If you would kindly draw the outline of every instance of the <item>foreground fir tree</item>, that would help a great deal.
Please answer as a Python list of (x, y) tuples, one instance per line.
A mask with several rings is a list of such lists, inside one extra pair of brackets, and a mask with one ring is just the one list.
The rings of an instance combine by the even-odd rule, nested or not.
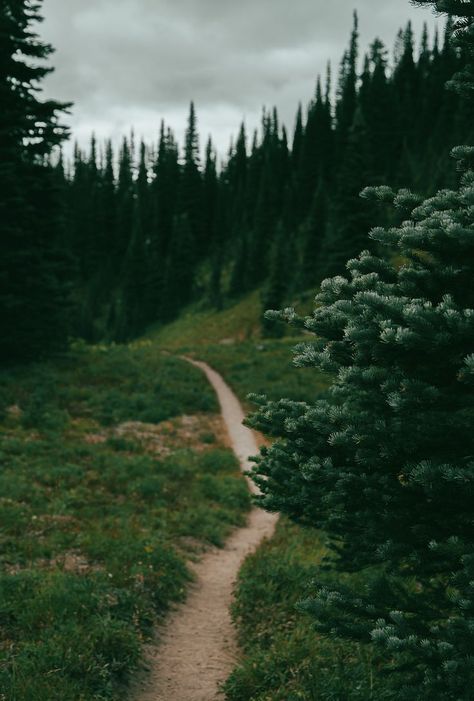
[[(328, 396), (309, 405), (290, 401), (265, 402), (250, 423), (255, 427), (280, 439), (260, 457), (254, 476), (262, 491), (261, 504), (269, 510), (284, 512), (298, 522), (326, 530), (331, 540), (337, 570), (371, 573), (369, 585), (330, 591), (322, 586), (305, 607), (314, 614), (322, 631), (379, 645), (405, 674), (396, 681), (395, 699), (471, 699), (474, 686), (474, 530), (473, 518), (474, 468), (474, 172), (467, 169), (458, 191), (443, 191), (419, 204), (409, 192), (392, 193), (388, 188), (372, 189), (364, 193), (412, 210), (400, 228), (372, 230), (371, 238), (390, 251), (397, 248), (405, 263), (399, 268), (366, 252), (348, 263), (350, 278), (338, 277), (324, 281), (313, 316), (299, 320), (291, 309), (269, 317), (283, 316), (317, 335), (317, 341), (299, 346), (296, 365), (319, 368), (336, 376)], [(456, 156), (474, 164), (474, 148), (457, 149)]]
[[(396, 193), (387, 187), (366, 189), (364, 197), (395, 206), (405, 219), (399, 227), (373, 230), (369, 237), (387, 252), (384, 258), (365, 252), (348, 263), (349, 276), (325, 280), (312, 317), (300, 320), (292, 310), (268, 313), (269, 318), (284, 318), (316, 334), (316, 340), (297, 348), (296, 363), (299, 367), (317, 368), (332, 374), (335, 380), (327, 396), (311, 404), (260, 399), (261, 408), (251, 421), (253, 426), (279, 439), (263, 452), (255, 468), (255, 480), (262, 489), (261, 504), (269, 510), (284, 512), (297, 522), (326, 530), (333, 551), (332, 568), (352, 575), (341, 577), (341, 587), (318, 584), (314, 595), (303, 607), (314, 616), (319, 629), (329, 635), (375, 644), (390, 671), (385, 698), (400, 701), (474, 699), (474, 429), (474, 147), (459, 147), (453, 152), (462, 174), (458, 190), (444, 190), (424, 201), (406, 190)], [(473, 28), (474, 2), (438, 2), (437, 6), (461, 15), (464, 42)], [(457, 88), (471, 90), (465, 74)]]

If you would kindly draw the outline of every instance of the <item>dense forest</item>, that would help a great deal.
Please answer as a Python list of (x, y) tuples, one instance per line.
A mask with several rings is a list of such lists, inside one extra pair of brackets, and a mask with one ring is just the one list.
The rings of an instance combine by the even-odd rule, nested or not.
[[(31, 357), (62, 346), (72, 336), (90, 341), (131, 339), (152, 323), (169, 321), (190, 301), (201, 300), (219, 309), (228, 300), (256, 287), (262, 287), (262, 309), (281, 305), (296, 292), (315, 289), (324, 277), (343, 271), (345, 262), (369, 245), (366, 233), (371, 225), (385, 223), (393, 215), (358, 198), (365, 185), (390, 183), (428, 194), (452, 182), (454, 175), (447, 165), (451, 146), (472, 139), (472, 123), (463, 97), (445, 88), (445, 82), (465, 65), (464, 53), (449, 42), (450, 22), (442, 39), (429, 37), (426, 29), (417, 43), (410, 24), (397, 34), (393, 57), (377, 38), (362, 59), (359, 49), (357, 15), (333, 90), (330, 68), (324, 82), (318, 77), (315, 94), (305, 110), (299, 105), (293, 134), (288, 135), (275, 109), (263, 113), (261, 130), (249, 136), (243, 124), (223, 163), (209, 139), (202, 159), (195, 106), (191, 104), (183, 152), (171, 128), (162, 124), (157, 145), (136, 144), (133, 136), (124, 139), (118, 154), (110, 143), (98, 144), (93, 136), (87, 153), (76, 144), (72, 163), (65, 163), (58, 146), (67, 134), (58, 117), (67, 106), (39, 100), (32, 89), (48, 71), (13, 59), (6, 73), (2, 99), (10, 125), (2, 138), (2, 169), (0, 173), (8, 235), (4, 237), (0, 289), (3, 313), (2, 357)], [(10, 53), (17, 49), (26, 57), (38, 59), (50, 55), (51, 48), (40, 43), (30, 27), (39, 10), (18, 10), (16, 16), (2, 13), (2, 22), (9, 22)], [(26, 105), (28, 115), (17, 125), (18, 114)], [(22, 81), (27, 91), (15, 89), (15, 81)]]

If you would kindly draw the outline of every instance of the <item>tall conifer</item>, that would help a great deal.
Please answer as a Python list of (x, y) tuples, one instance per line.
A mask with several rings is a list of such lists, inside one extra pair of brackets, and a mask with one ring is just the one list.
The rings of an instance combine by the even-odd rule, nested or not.
[(55, 349), (65, 343), (69, 328), (70, 266), (65, 250), (65, 235), (55, 183), (56, 173), (48, 157), (52, 150), (66, 138), (69, 132), (60, 123), (67, 105), (51, 100), (43, 101), (38, 98), (38, 89), (43, 79), (52, 69), (44, 64), (53, 51), (52, 47), (42, 42), (35, 31), (35, 24), (41, 20), (40, 3), (27, 0), (1, 0), (0, 5), (0, 228), (0, 307), (1, 311), (0, 358), (34, 357)]
[[(394, 205), (403, 215), (401, 226), (374, 229), (369, 236), (388, 252), (384, 258), (365, 252), (347, 264), (348, 275), (325, 280), (312, 316), (300, 320), (292, 309), (268, 316), (286, 319), (315, 334), (315, 340), (297, 348), (296, 365), (330, 372), (335, 379), (329, 395), (310, 404), (283, 400), (273, 403), (261, 399), (262, 408), (251, 424), (279, 439), (262, 453), (254, 474), (263, 494), (259, 502), (271, 510), (285, 512), (296, 521), (325, 530), (334, 556), (327, 564), (344, 575), (337, 586), (315, 585), (315, 595), (303, 605), (326, 635), (375, 644), (382, 657), (385, 675), (384, 699), (400, 701), (471, 699), (474, 677), (472, 650), (474, 642), (474, 536), (472, 526), (472, 496), (474, 480), (473, 383), (474, 306), (473, 265), (474, 147), (457, 147), (453, 153), (463, 174), (460, 186), (425, 199), (406, 190), (395, 192), (386, 186), (366, 189), (365, 198)], [(445, 1), (436, 3), (439, 9), (458, 11), (468, 33), (474, 24), (474, 2)], [(397, 249), (403, 265), (392, 264), (390, 251)]]

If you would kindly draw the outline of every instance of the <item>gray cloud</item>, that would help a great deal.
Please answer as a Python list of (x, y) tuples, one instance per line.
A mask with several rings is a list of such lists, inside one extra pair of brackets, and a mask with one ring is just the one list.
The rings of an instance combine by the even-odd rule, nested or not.
[(74, 134), (83, 143), (93, 130), (101, 137), (117, 137), (134, 126), (138, 135), (151, 139), (155, 138), (162, 117), (182, 136), (190, 99), (196, 102), (201, 132), (205, 138), (211, 131), (220, 150), (225, 151), (242, 118), (251, 130), (259, 123), (262, 105), (277, 106), (284, 122), (291, 128), (298, 100), (307, 102), (313, 93), (317, 73), (324, 73), (327, 60), (332, 60), (334, 71), (347, 43), (352, 22), (353, 1), (359, 10), (362, 50), (377, 35), (391, 48), (399, 26), (411, 18), (418, 32), (424, 20), (433, 25), (433, 17), (425, 10), (416, 10), (405, 0), (333, 0), (329, 3), (322, 0), (250, 0), (140, 0), (44, 0), (45, 20), (40, 33), (57, 48), (54, 60), (56, 71), (48, 79), (45, 87), (46, 95), (76, 103), (70, 121)]

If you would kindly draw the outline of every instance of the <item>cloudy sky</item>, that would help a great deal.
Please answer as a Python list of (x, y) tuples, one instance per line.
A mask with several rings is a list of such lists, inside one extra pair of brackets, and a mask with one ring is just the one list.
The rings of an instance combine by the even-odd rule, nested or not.
[(434, 27), (434, 21), (428, 10), (413, 9), (408, 0), (210, 0), (44, 0), (45, 22), (41, 29), (42, 36), (57, 48), (53, 60), (57, 69), (44, 86), (47, 96), (74, 101), (75, 107), (69, 120), (75, 137), (84, 144), (93, 130), (98, 137), (118, 138), (133, 126), (137, 135), (151, 142), (156, 139), (160, 121), (163, 117), (182, 141), (190, 99), (195, 101), (203, 141), (211, 132), (220, 152), (225, 152), (241, 121), (245, 120), (249, 130), (258, 125), (263, 105), (277, 106), (284, 122), (291, 130), (298, 101), (306, 104), (313, 94), (317, 73), (324, 73), (327, 60), (332, 60), (335, 73), (351, 29), (353, 8), (359, 11), (361, 42), (363, 50), (377, 34), (392, 48), (397, 28), (411, 18), (418, 33), (424, 20)]

